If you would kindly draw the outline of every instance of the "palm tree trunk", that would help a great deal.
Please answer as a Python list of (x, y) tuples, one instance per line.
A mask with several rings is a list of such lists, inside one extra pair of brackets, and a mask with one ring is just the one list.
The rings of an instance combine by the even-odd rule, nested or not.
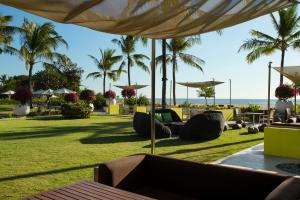
[(127, 56), (128, 62), (128, 67), (127, 71), (128, 75), (128, 84), (130, 87), (131, 83), (130, 70), (131, 65), (131, 61), (129, 57), (129, 55)]
[(285, 54), (285, 50), (282, 50), (281, 55), (281, 63), (280, 68), (281, 66), (280, 80), (280, 85), (284, 84), (283, 83), (283, 74), (282, 73), (284, 65)]
[(173, 62), (173, 70), (172, 68), (173, 72), (172, 72), (173, 74), (173, 103), (175, 107), (176, 105), (176, 79), (175, 75), (176, 71), (176, 55), (174, 51), (173, 54), (173, 60), (172, 58)]
[(166, 75), (167, 77), (166, 64), (166, 39), (163, 39), (162, 42), (162, 108), (165, 109), (166, 107), (166, 83), (167, 79)]
[(205, 97), (206, 107), (208, 104), (206, 95)]
[[(28, 88), (31, 93), (32, 93), (33, 89), (32, 91), (32, 75), (33, 65), (35, 64), (30, 64), (29, 69), (28, 84)], [(32, 98), (31, 96), (29, 101), (30, 105), (30, 108), (33, 108), (32, 102)]]
[(103, 79), (103, 95), (104, 95), (106, 87), (106, 74), (104, 72)]

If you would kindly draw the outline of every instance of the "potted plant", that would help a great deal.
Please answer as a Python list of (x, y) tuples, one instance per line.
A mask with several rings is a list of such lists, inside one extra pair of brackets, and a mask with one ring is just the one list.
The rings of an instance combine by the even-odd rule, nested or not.
[(109, 105), (116, 105), (116, 101), (115, 96), (116, 98), (116, 93), (114, 91), (110, 90), (106, 91), (104, 94), (104, 98), (106, 98), (106, 104)]
[(95, 99), (95, 92), (92, 90), (86, 89), (82, 91), (81, 90), (80, 96), (79, 98), (84, 101), (88, 103), (91, 110), (92, 111), (94, 111), (94, 106), (93, 102)]
[(129, 89), (123, 89), (121, 92), (122, 97), (125, 98), (129, 98), (135, 96), (136, 94), (135, 90), (131, 88), (127, 88)]
[(294, 96), (298, 93), (297, 89), (296, 89), (290, 85), (286, 84), (281, 84), (283, 85), (278, 86), (275, 91), (275, 95), (278, 99), (278, 100), (275, 105), (275, 109), (279, 112), (282, 113), (284, 113), (286, 108), (291, 108), (289, 109), (293, 110), (293, 103), (292, 101), (288, 101), (288, 99), (293, 97)]
[(12, 98), (20, 102), (20, 105), (15, 106), (13, 110), (14, 114), (18, 116), (24, 116), (29, 114), (30, 112), (30, 108), (29, 104), (28, 104), (32, 96), (32, 92), (28, 89), (22, 86), (17, 89), (15, 94), (11, 97), (14, 97)]

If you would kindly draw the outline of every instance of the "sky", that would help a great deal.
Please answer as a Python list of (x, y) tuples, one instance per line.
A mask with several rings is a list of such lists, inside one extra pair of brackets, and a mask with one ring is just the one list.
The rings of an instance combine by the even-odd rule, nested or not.
[[(202, 72), (181, 62), (178, 63), (179, 70), (176, 74), (176, 81), (181, 82), (195, 82), (213, 80), (226, 82), (216, 87), (216, 98), (229, 98), (229, 79), (232, 79), (232, 98), (241, 99), (267, 99), (268, 69), (268, 64), (271, 60), (274, 66), (280, 66), (280, 51), (268, 57), (261, 57), (252, 64), (248, 64), (245, 58), (248, 52), (242, 52), (238, 53), (238, 49), (245, 40), (250, 37), (250, 30), (253, 29), (275, 36), (270, 17), (271, 16), (267, 15), (229, 28), (223, 29), (223, 33), (221, 36), (214, 32), (206, 33), (201, 35), (202, 43), (188, 50), (187, 53), (200, 57), (206, 62)], [(112, 39), (121, 37), (118, 35), (108, 34), (73, 25), (53, 22), (57, 31), (70, 44), (68, 49), (62, 47), (58, 48), (58, 52), (66, 54), (74, 62), (84, 69), (84, 74), (82, 80), (82, 85), (97, 92), (102, 91), (102, 79), (86, 79), (87, 74), (98, 70), (88, 55), (99, 57), (100, 53), (99, 49), (113, 48), (117, 49), (116, 54), (122, 54), (117, 46), (111, 42)], [(28, 74), (24, 62), (15, 56), (4, 55), (0, 55), (0, 75), (4, 74), (13, 75)], [(3, 15), (9, 15), (13, 16), (13, 21), (10, 25), (20, 26), (25, 18), (41, 24), (50, 21), (47, 19), (38, 17), (10, 7), (0, 5), (0, 13)], [(150, 85), (150, 75), (137, 67), (133, 67), (131, 73), (131, 82), (134, 83)], [(299, 50), (289, 49), (286, 55), (285, 66), (300, 65), (300, 54)], [(119, 96), (121, 91), (112, 85), (127, 85), (127, 74), (123, 74), (117, 82), (106, 81), (107, 89), (110, 84), (113, 91), (115, 91)], [(274, 94), (275, 89), (279, 84), (279, 73), (272, 69), (271, 90), (271, 98), (275, 98)], [(161, 75), (159, 67), (156, 72), (156, 97), (161, 98)], [(151, 58), (151, 43), (149, 39), (147, 48), (138, 43), (137, 52), (145, 54)], [(178, 85), (176, 87), (176, 94), (177, 98), (186, 98), (186, 87)], [(167, 77), (168, 77), (167, 90), (167, 96), (169, 96), (171, 75), (171, 66), (168, 66)], [(150, 86), (138, 91), (138, 94), (143, 94), (150, 98), (151, 89)], [(196, 89), (189, 89), (189, 98), (197, 98), (197, 94)], [(157, 55), (161, 55), (161, 42), (157, 41), (156, 49)], [(19, 38), (16, 34), (15, 40), (12, 46), (20, 48)], [(42, 70), (42, 66), (38, 64), (34, 67), (33, 73)], [(283, 79), (285, 83), (290, 83), (287, 79)], [(146, 61), (146, 63), (150, 66), (150, 61)]]

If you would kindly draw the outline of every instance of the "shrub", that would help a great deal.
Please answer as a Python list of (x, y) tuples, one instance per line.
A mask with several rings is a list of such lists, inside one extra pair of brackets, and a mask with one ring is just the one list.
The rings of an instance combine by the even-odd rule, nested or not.
[(10, 99), (6, 98), (4, 99), (0, 99), (0, 105), (4, 105), (5, 104), (9, 105), (13, 105), (17, 104), (17, 101), (13, 99)]
[(130, 88), (126, 89), (123, 89), (121, 92), (122, 97), (127, 98), (129, 98), (136, 95), (136, 91), (134, 89)]
[(114, 91), (110, 90), (109, 90), (105, 92), (103, 96), (105, 97), (103, 98), (110, 98), (114, 99), (116, 97), (116, 93)]
[(134, 97), (128, 97), (130, 98), (125, 98), (124, 101), (125, 104), (131, 106), (136, 104), (136, 98)]
[(18, 101), (23, 105), (30, 101), (30, 100), (32, 96), (32, 92), (28, 89), (22, 86), (18, 87), (20, 88), (17, 88), (16, 92), (13, 96), (12, 94), (13, 99)]
[(139, 96), (139, 98), (137, 100), (137, 104), (140, 105), (146, 105), (146, 106), (150, 104), (150, 103), (149, 99), (145, 96)]
[(292, 97), (296, 94), (298, 93), (297, 88), (295, 91), (295, 87), (294, 89), (291, 85), (285, 84), (281, 84), (283, 85), (278, 86), (275, 91), (275, 95), (278, 99), (282, 100), (286, 100)]
[(245, 112), (258, 112), (260, 110), (260, 106), (258, 105), (253, 104), (249, 104), (248, 107), (241, 107), (241, 111), (244, 113)]
[(179, 107), (188, 108), (190, 108), (192, 104), (185, 101), (184, 103), (179, 105)]
[(79, 119), (90, 118), (91, 111), (89, 106), (90, 105), (84, 102), (78, 102), (76, 103), (66, 103), (62, 104), (61, 112), (62, 114), (65, 118), (74, 119)]
[(106, 106), (106, 101), (104, 97), (101, 93), (98, 93), (96, 96), (95, 100), (93, 102), (95, 109), (99, 110), (104, 109), (102, 108)]
[(67, 102), (77, 103), (76, 102), (78, 101), (78, 97), (76, 93), (71, 93), (67, 94), (64, 96), (64, 100)]
[(48, 106), (61, 106), (64, 102), (65, 101), (61, 98), (50, 98), (48, 104)]
[(82, 100), (87, 101), (89, 103), (93, 102), (95, 99), (95, 92), (92, 90), (86, 89), (82, 91), (81, 90), (80, 97), (78, 97)]

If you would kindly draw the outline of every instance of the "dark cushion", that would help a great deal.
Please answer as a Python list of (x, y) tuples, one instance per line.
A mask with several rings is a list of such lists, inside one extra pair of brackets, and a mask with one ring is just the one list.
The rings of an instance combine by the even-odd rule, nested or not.
[(224, 127), (224, 119), (223, 114), (217, 113), (203, 113), (194, 116), (189, 120), (187, 122), (181, 129), (179, 133), (179, 135), (181, 139), (192, 140), (208, 140), (217, 138), (222, 134)]
[[(133, 119), (133, 126), (135, 131), (138, 135), (143, 137), (146, 138), (151, 138), (151, 116), (148, 114), (140, 112), (136, 112)], [(155, 120), (155, 137), (158, 138), (164, 138), (171, 137), (171, 130), (166, 126), (157, 120)]]
[(156, 108), (155, 113), (171, 113), (172, 118), (172, 122), (182, 122), (182, 121), (181, 119), (175, 111), (171, 109), (157, 109)]
[(163, 117), (163, 122), (170, 123), (168, 122), (173, 122), (172, 116), (171, 113), (161, 113), (162, 119)]
[(293, 177), (284, 181), (267, 196), (266, 200), (299, 200), (300, 198), (300, 179), (298, 178), (293, 178)]

